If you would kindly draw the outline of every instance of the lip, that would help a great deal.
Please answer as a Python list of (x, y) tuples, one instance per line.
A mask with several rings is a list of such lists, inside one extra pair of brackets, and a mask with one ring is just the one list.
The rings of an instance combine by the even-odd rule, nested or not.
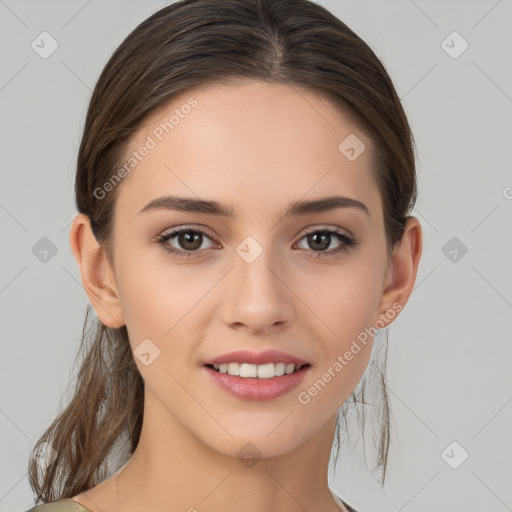
[(306, 375), (311, 369), (311, 364), (291, 374), (264, 379), (258, 378), (233, 376), (218, 372), (208, 366), (203, 367), (213, 382), (226, 392), (239, 399), (247, 401), (268, 401), (274, 399), (287, 393), (298, 386), (302, 382)]
[[(299, 367), (310, 363), (307, 361), (287, 353), (274, 349), (257, 353), (245, 350), (241, 350), (228, 353), (207, 361), (202, 364), (207, 365), (217, 365), (235, 362), (240, 364), (245, 363), (259, 365), (281, 362), (287, 364), (293, 364), (297, 367)], [(265, 379), (269, 381), (273, 379)]]

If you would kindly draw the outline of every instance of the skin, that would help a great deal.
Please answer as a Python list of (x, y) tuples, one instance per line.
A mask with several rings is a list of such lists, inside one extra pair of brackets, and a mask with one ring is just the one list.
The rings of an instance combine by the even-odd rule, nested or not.
[[(263, 511), (345, 510), (329, 491), (327, 475), (337, 411), (361, 379), (371, 355), (372, 338), (308, 404), (300, 404), (297, 394), (311, 387), (363, 331), (381, 319), (380, 329), (390, 324), (398, 315), (381, 317), (386, 311), (406, 304), (413, 287), (422, 250), (421, 226), (416, 218), (409, 217), (401, 243), (395, 249), (392, 259), (387, 258), (381, 197), (371, 172), (373, 142), (325, 97), (306, 89), (246, 80), (233, 85), (216, 83), (180, 95), (151, 113), (130, 144), (130, 152), (139, 148), (159, 123), (193, 96), (199, 103), (122, 181), (116, 198), (113, 233), (113, 263), (94, 239), (87, 216), (80, 214), (72, 221), (70, 244), (81, 272), (83, 285), (100, 321), (112, 328), (126, 324), (133, 350), (148, 337), (161, 352), (149, 366), (134, 358), (145, 382), (144, 421), (139, 446), (125, 466), (98, 486), (73, 498), (94, 512), (185, 511)], [(202, 365), (206, 360), (240, 348), (259, 352), (273, 347), (303, 358), (312, 366), (301, 386), (272, 401), (249, 402), (233, 397), (211, 382)], [(169, 193), (216, 201), (233, 207), (236, 218), (160, 209), (138, 214), (150, 200)], [(153, 239), (178, 227), (198, 228), (206, 232), (196, 258), (174, 258)], [(332, 195), (348, 196), (365, 203), (371, 215), (355, 208), (341, 208), (300, 217), (282, 217), (290, 202)], [(346, 251), (326, 255), (342, 243), (333, 235), (329, 244), (319, 249), (305, 234), (324, 228), (341, 228), (360, 242)], [(338, 144), (353, 132), (367, 148), (352, 162), (338, 150)], [(263, 254), (249, 264), (235, 250), (248, 235), (262, 246)], [(249, 468), (236, 455), (248, 441), (257, 447), (262, 456)], [(186, 252), (193, 245), (176, 237), (166, 243)]]

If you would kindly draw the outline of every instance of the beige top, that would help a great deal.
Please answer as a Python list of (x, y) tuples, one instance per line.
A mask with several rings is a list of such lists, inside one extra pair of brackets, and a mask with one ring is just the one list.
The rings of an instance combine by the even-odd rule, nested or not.
[(66, 498), (57, 501), (35, 506), (25, 512), (91, 512), (90, 510), (71, 498)]
[[(27, 512), (91, 512), (90, 510), (76, 501), (70, 498), (66, 498), (57, 501), (36, 506), (26, 511)], [(336, 498), (351, 512), (356, 512), (355, 510), (335, 495)]]

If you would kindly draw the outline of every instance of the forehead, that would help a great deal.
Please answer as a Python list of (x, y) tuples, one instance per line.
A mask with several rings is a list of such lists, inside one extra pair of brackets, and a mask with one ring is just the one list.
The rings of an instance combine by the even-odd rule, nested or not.
[(130, 142), (125, 161), (137, 151), (136, 163), (133, 155), (118, 198), (120, 206), (139, 212), (149, 200), (168, 194), (179, 194), (210, 199), (244, 208), (248, 213), (281, 206), (295, 200), (313, 198), (337, 193), (360, 200), (375, 210), (380, 209), (380, 199), (371, 167), (374, 148), (371, 139), (360, 130), (341, 109), (324, 95), (308, 89), (286, 85), (247, 80), (234, 84), (215, 83), (180, 93), (150, 113)]

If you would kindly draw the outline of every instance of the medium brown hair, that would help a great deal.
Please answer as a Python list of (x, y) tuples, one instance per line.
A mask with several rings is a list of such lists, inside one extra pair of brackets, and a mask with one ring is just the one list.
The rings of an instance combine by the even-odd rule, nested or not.
[[(108, 181), (122, 164), (130, 140), (149, 113), (178, 94), (215, 81), (229, 83), (246, 78), (312, 89), (333, 101), (375, 144), (372, 171), (381, 195), (388, 257), (402, 237), (406, 220), (416, 200), (417, 191), (413, 137), (404, 111), (388, 73), (369, 46), (345, 24), (323, 7), (308, 0), (183, 0), (162, 8), (135, 28), (115, 51), (104, 68), (92, 93), (78, 155), (75, 189), (77, 211), (89, 217), (94, 235), (112, 262), (111, 239), (115, 199), (122, 183), (100, 199), (93, 192)], [(50, 425), (35, 445), (29, 465), (29, 481), (38, 501), (48, 502), (71, 497), (92, 488), (109, 474), (107, 460), (120, 449), (120, 440), (127, 440), (128, 456), (137, 448), (143, 419), (144, 382), (136, 366), (130, 346), (126, 326), (117, 329), (109, 328), (94, 317), (92, 333), (88, 328), (90, 304), (87, 308), (79, 354), (83, 354), (76, 380), (74, 394), (66, 407)], [(382, 468), (382, 485), (385, 477), (389, 443), (389, 406), (383, 372), (379, 370), (383, 389), (378, 466)], [(33, 456), (46, 446), (54, 449), (57, 457), (44, 468)], [(352, 402), (365, 404), (364, 375), (360, 391), (352, 393)], [(346, 421), (350, 398), (339, 411), (339, 419)], [(340, 423), (337, 423), (337, 438), (340, 443)]]

